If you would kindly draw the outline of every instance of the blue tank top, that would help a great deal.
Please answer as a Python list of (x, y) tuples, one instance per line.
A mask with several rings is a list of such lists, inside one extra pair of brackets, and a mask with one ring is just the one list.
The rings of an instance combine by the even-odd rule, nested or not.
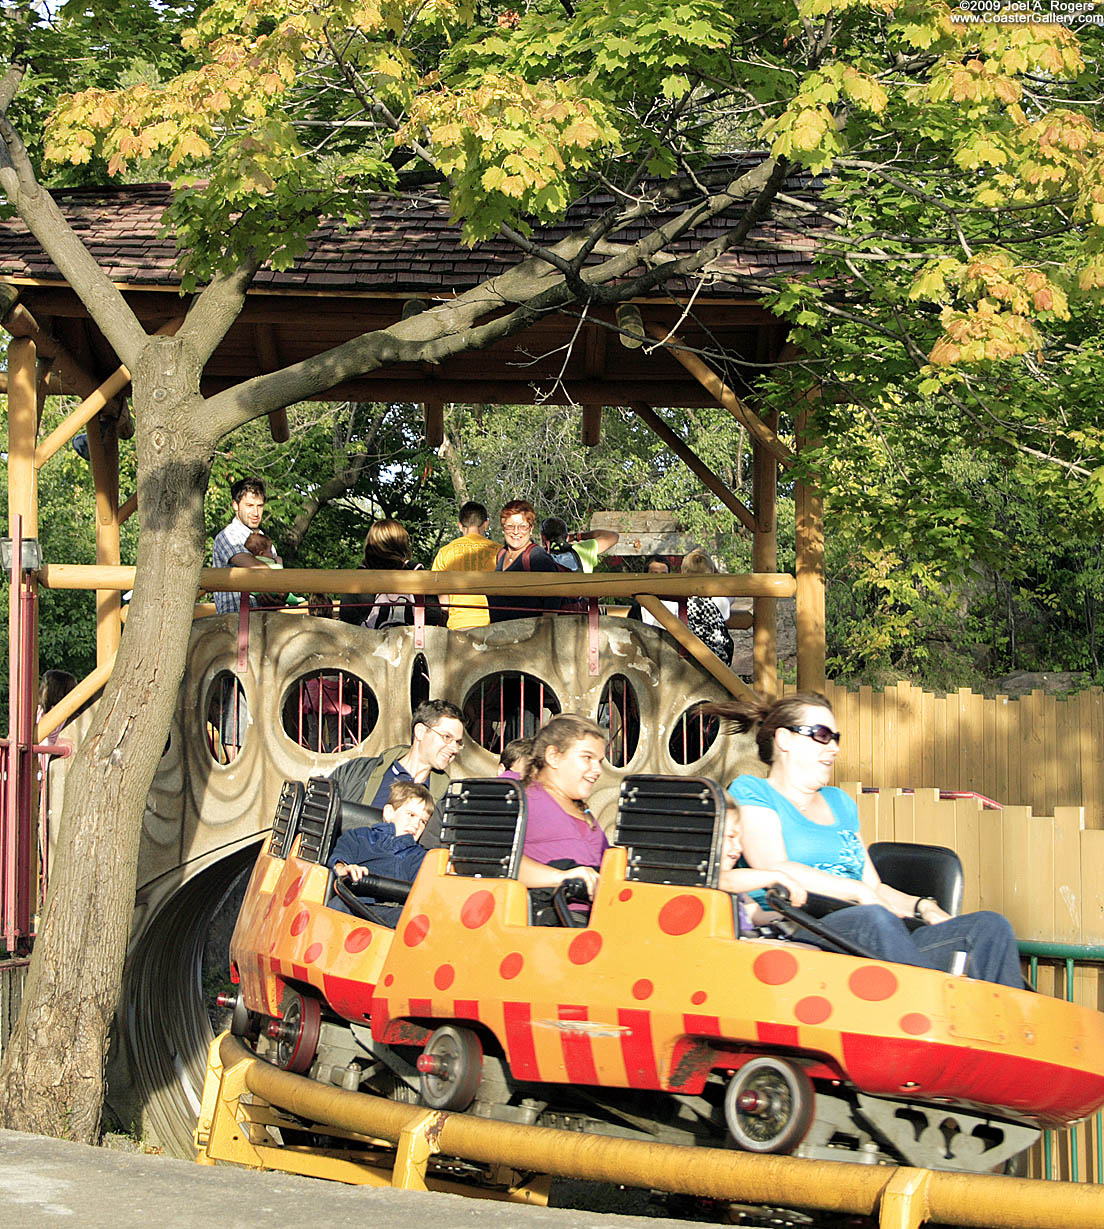
[(806, 817), (765, 779), (744, 774), (735, 779), (729, 787), (730, 794), (741, 805), (764, 807), (775, 812), (779, 817), (788, 859), (845, 878), (861, 880), (867, 855), (859, 831), (857, 807), (847, 794), (835, 787), (824, 787), (820, 791), (833, 817), (833, 823), (828, 825), (815, 823)]

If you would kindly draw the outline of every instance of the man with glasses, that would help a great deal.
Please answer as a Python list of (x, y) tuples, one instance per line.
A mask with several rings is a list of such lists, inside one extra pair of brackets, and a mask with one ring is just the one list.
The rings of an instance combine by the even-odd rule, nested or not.
[(462, 747), (465, 734), (461, 710), (454, 704), (445, 700), (428, 700), (418, 705), (412, 715), (410, 744), (393, 747), (376, 756), (355, 758), (340, 765), (332, 774), (340, 799), (381, 809), (390, 796), (392, 786), (399, 780), (409, 780), (427, 786), (436, 803), (442, 798), (449, 783), (449, 767)]

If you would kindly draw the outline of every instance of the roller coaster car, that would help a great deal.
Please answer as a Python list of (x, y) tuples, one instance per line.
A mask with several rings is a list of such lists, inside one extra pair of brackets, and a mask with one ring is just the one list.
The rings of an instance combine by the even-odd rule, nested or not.
[(231, 944), (231, 977), (240, 984), (231, 1030), (280, 1067), (340, 1086), (512, 1122), (688, 1144), (731, 1143), (745, 1150), (972, 1171), (1009, 1169), (1044, 1127), (1065, 1127), (1104, 1105), (1104, 1015), (1088, 1008), (986, 982), (740, 934), (731, 896), (717, 889), (725, 799), (716, 784), (703, 778), (634, 777), (622, 784), (615, 845), (606, 853), (589, 920), (560, 903), (565, 926), (533, 925), (530, 896), (516, 877), (525, 826), (524, 795), (515, 782), (477, 779), (452, 783), (446, 798), (442, 848), (428, 852), (413, 886), (378, 883), (376, 898), (407, 896), (396, 929), (330, 907), (333, 880), (325, 864), (343, 811), (331, 781), (285, 784), (269, 838), (254, 868)]

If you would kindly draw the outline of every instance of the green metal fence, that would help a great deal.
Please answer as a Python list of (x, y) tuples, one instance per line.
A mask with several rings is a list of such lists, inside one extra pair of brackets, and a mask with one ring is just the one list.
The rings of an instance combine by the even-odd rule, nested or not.
[[(1045, 1179), (1063, 1179), (1075, 1182), (1082, 1181), (1099, 1184), (1104, 1178), (1104, 1111), (1098, 1111), (1092, 1118), (1065, 1131), (1049, 1131), (1044, 1133), (1041, 1148), (1041, 1177)], [(1019, 947), (1021, 955), (1029, 959), (1028, 981), (1033, 989), (1038, 989), (1039, 961), (1051, 962), (1063, 976), (1055, 981), (1061, 981), (1065, 1001), (1074, 1002), (1075, 964), (1104, 965), (1104, 945), (1082, 945), (1035, 941), (1020, 941)], [(1088, 1161), (1089, 1172), (1082, 1177), (1082, 1131), (1087, 1131), (1085, 1156)], [(1061, 1155), (1064, 1151), (1068, 1157), (1068, 1173), (1062, 1173)]]

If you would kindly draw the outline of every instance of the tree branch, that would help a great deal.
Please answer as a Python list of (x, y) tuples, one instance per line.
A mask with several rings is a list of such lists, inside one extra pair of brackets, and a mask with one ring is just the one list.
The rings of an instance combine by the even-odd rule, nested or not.
[(197, 297), (188, 311), (183, 325), (177, 333), (177, 339), (190, 346), (199, 359), (201, 368), (205, 365), (241, 312), (247, 290), (260, 264), (256, 261), (243, 265), (229, 273), (217, 273)]
[(47, 191), (38, 183), (22, 140), (7, 118), (7, 104), (17, 91), (23, 71), (14, 67), (9, 69), (0, 85), (0, 187), (69, 284), (79, 296), (122, 362), (131, 369), (135, 367), (147, 334), (121, 294), (69, 225)]
[[(219, 437), (261, 414), (324, 392), (345, 381), (397, 362), (438, 362), (463, 351), (480, 348), (523, 329), (541, 315), (578, 300), (566, 282), (543, 258), (537, 257), (522, 262), (452, 300), (383, 329), (364, 334), (326, 352), (274, 372), (263, 374), (217, 394), (208, 401), (209, 424)], [(635, 268), (647, 263), (678, 238), (753, 195), (754, 199), (730, 240), (737, 244), (764, 215), (789, 169), (784, 162), (766, 158), (715, 195), (693, 205), (603, 263), (583, 271), (587, 298), (610, 302), (623, 300), (676, 274), (696, 271), (730, 245), (714, 241), (686, 258), (664, 262), (660, 268), (625, 282)], [(551, 250), (569, 261), (587, 240), (586, 233), (568, 237)], [(512, 304), (514, 309), (483, 323), (477, 321)], [(615, 284), (612, 290), (602, 294), (599, 288)]]

